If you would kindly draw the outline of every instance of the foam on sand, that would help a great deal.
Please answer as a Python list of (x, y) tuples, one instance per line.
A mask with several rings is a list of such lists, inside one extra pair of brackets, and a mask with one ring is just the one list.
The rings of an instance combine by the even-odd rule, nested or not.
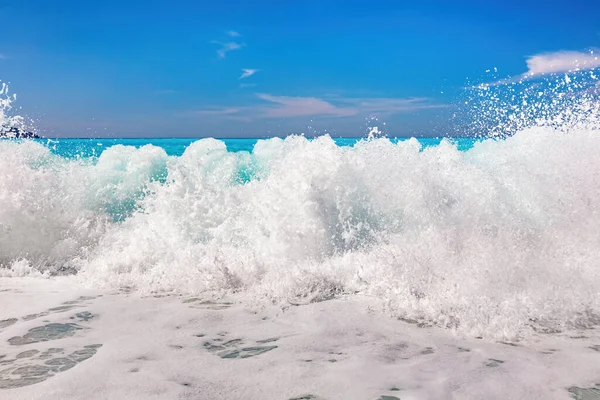
[[(309, 305), (250, 309), (235, 303), (227, 307), (212, 308), (208, 302), (181, 296), (152, 296), (144, 298), (132, 293), (77, 289), (72, 277), (50, 280), (35, 278), (1, 279), (0, 303), (12, 306), (31, 299), (41, 317), (25, 321), (17, 306), (3, 311), (3, 315), (18, 319), (17, 323), (0, 330), (0, 392), (3, 399), (100, 399), (111, 398), (144, 399), (340, 399), (429, 399), (458, 398), (597, 399), (599, 390), (594, 386), (600, 373), (599, 352), (594, 346), (600, 344), (600, 332), (595, 329), (584, 330), (585, 337), (570, 340), (566, 337), (542, 335), (527, 343), (492, 342), (451, 336), (445, 330), (425, 327), (391, 319), (380, 312), (380, 303), (361, 296), (353, 296)], [(45, 313), (62, 305), (76, 306), (74, 310)], [(39, 340), (16, 343), (13, 338), (31, 337), (32, 331)], [(94, 315), (92, 319), (76, 317), (84, 312)], [(78, 326), (66, 334), (63, 326)]]

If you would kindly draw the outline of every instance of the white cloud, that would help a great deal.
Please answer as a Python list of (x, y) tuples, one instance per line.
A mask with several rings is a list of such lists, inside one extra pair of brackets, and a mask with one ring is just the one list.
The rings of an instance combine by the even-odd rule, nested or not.
[(239, 37), (242, 35), (236, 31), (234, 31), (232, 30), (227, 32), (227, 35), (231, 37)]
[(241, 49), (244, 45), (240, 43), (234, 42), (226, 42), (214, 41), (211, 43), (217, 44), (221, 46), (221, 48), (217, 50), (217, 55), (218, 53), (219, 58), (225, 58), (227, 53), (231, 51)]
[(321, 116), (336, 117), (347, 117), (367, 115), (375, 115), (383, 116), (425, 109), (445, 107), (445, 105), (433, 103), (429, 99), (417, 98), (409, 98), (405, 99), (395, 98), (336, 98), (332, 100), (313, 97), (302, 97), (276, 96), (268, 94), (255, 94), (259, 99), (268, 103), (251, 106), (222, 108), (213, 108), (195, 112), (198, 114), (232, 116), (248, 118), (252, 117), (269, 118), (287, 118)]
[(264, 117), (289, 117), (326, 115), (330, 116), (343, 117), (367, 114), (390, 115), (421, 109), (444, 107), (443, 105), (431, 103), (428, 99), (418, 98), (409, 98), (405, 99), (397, 98), (336, 98), (336, 105), (329, 101), (323, 99), (308, 97), (295, 97), (273, 96), (265, 94), (256, 95), (261, 99), (275, 104), (275, 106), (265, 107)]
[(527, 59), (528, 72), (524, 74), (529, 76), (553, 73), (567, 72), (577, 70), (586, 70), (600, 67), (600, 58), (592, 53), (579, 52), (575, 51), (558, 51), (560, 52), (547, 53), (531, 56)]
[(492, 83), (480, 85), (480, 87), (492, 86), (519, 82), (528, 79), (536, 78), (546, 74), (559, 73), (594, 69), (600, 67), (600, 57), (592, 52), (566, 51), (559, 51), (555, 52), (543, 53), (527, 57), (526, 62), (528, 71), (515, 77), (498, 81)]
[(244, 79), (249, 77), (253, 75), (260, 70), (256, 69), (242, 69), (242, 74), (239, 79)]
[(357, 113), (356, 109), (340, 107), (334, 105), (322, 99), (311, 97), (297, 97), (275, 96), (267, 94), (257, 94), (258, 98), (274, 104), (273, 106), (264, 107), (262, 113), (264, 117), (271, 118), (310, 116), (322, 115), (339, 116), (351, 116)]
[(341, 101), (353, 106), (362, 113), (385, 115), (389, 115), (412, 111), (423, 109), (437, 108), (446, 107), (446, 105), (433, 103), (427, 98), (347, 98), (341, 100)]

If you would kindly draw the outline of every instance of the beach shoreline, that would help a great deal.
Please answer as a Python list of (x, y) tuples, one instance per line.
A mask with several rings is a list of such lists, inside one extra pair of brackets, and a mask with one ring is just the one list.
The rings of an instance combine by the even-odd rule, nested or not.
[(598, 394), (594, 381), (600, 374), (600, 335), (596, 329), (587, 329), (579, 340), (558, 335), (540, 335), (518, 343), (495, 342), (461, 337), (446, 329), (419, 326), (394, 319), (382, 313), (377, 302), (360, 296), (349, 296), (301, 306), (251, 308), (228, 300), (208, 301), (188, 296), (154, 294), (146, 297), (126, 290), (97, 290), (82, 288), (73, 277), (56, 278), (0, 278), (3, 327), (0, 331), (0, 393), (3, 399), (209, 399), (425, 399), (466, 398), (586, 399)]

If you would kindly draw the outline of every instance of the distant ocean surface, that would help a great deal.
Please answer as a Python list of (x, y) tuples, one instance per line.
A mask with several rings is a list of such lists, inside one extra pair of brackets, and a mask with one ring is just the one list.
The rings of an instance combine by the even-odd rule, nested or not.
[[(170, 156), (181, 156), (187, 147), (192, 143), (202, 139), (196, 138), (130, 138), (126, 139), (112, 138), (94, 139), (39, 139), (38, 142), (45, 144), (56, 154), (67, 158), (90, 157), (96, 157), (109, 147), (117, 145), (130, 146), (138, 148), (147, 145), (152, 145), (162, 148)], [(269, 139), (261, 138), (246, 138), (242, 139), (219, 139), (226, 145), (228, 152), (251, 152), (258, 141)], [(482, 139), (464, 138), (445, 138), (457, 146), (459, 150), (466, 150), (472, 147), (474, 143)], [(366, 138), (332, 138), (338, 146), (353, 146)], [(439, 145), (443, 138), (418, 138), (419, 142), (424, 148)], [(392, 143), (409, 140), (409, 138), (389, 138)]]

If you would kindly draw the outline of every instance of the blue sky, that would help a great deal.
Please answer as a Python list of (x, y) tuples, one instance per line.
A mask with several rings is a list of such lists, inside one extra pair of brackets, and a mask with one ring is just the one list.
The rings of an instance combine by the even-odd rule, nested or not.
[[(391, 136), (442, 135), (466, 84), (528, 73), (559, 72), (600, 45), (600, 1), (550, 1), (541, 6), (539, 1), (310, 1), (188, 1), (118, 0), (90, 1), (4, 0), (0, 5), (0, 20), (4, 21), (0, 46), (0, 76), (18, 96), (19, 112), (35, 119), (40, 130), (49, 136), (190, 136), (245, 137), (328, 132), (335, 136), (361, 136), (371, 124), (384, 125)], [(499, 72), (493, 77), (485, 72), (495, 67)], [(589, 59), (589, 68), (598, 67), (593, 59)]]

